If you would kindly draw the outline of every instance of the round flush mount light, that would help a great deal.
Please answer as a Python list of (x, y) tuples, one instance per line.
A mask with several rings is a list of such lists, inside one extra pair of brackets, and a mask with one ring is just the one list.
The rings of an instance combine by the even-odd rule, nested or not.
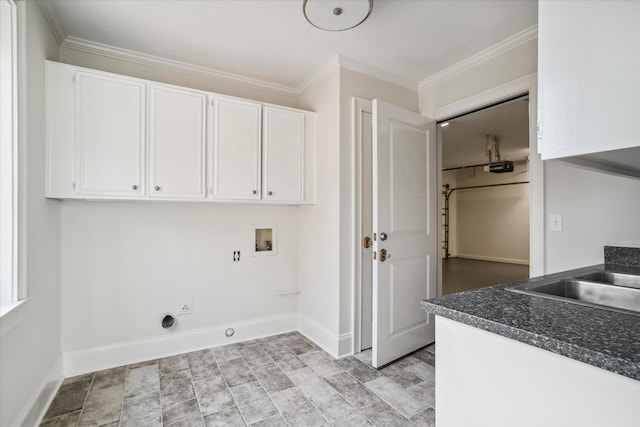
[(317, 28), (328, 31), (344, 31), (356, 27), (361, 24), (367, 19), (371, 12), (373, 7), (373, 0), (303, 0), (303, 13), (308, 22)]

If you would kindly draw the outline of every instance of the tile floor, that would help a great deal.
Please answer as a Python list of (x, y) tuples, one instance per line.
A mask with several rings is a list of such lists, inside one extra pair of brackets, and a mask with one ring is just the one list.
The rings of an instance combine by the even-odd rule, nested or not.
[(390, 426), (435, 426), (434, 395), (435, 369), (435, 346), (426, 347), (380, 370), (370, 367), (370, 351), (337, 361), (298, 333), (289, 333), (111, 369), (65, 379), (45, 416), (42, 426), (279, 426), (356, 426), (367, 425)]

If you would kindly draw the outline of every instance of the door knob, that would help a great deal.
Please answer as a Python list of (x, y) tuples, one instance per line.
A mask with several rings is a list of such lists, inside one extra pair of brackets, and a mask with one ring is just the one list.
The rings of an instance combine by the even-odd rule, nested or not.
[(384, 233), (380, 233), (380, 240), (383, 241), (387, 240), (388, 237), (386, 233), (382, 232)]
[(272, 191), (268, 191), (267, 195), (268, 194), (269, 195), (273, 195), (273, 192)]
[(160, 186), (156, 186), (154, 187), (155, 191), (160, 191)]
[(387, 257), (387, 253), (386, 249), (381, 249), (380, 251), (379, 258), (380, 262), (382, 262), (386, 261)]
[(363, 247), (366, 248), (370, 248), (371, 246), (371, 238), (369, 237), (364, 237), (363, 240)]
[(135, 190), (137, 190), (138, 186), (136, 185), (132, 185), (132, 189)]
[(252, 190), (252, 194), (257, 194), (257, 191), (256, 190)]

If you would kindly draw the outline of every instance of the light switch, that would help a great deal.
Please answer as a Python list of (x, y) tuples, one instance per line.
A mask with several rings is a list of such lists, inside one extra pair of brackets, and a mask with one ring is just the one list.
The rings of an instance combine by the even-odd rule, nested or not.
[(549, 216), (548, 229), (549, 231), (554, 232), (561, 232), (562, 230), (562, 215), (560, 214), (550, 214)]

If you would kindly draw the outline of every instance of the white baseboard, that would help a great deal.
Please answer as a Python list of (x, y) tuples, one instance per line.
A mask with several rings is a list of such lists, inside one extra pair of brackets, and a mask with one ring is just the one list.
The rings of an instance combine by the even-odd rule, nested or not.
[(38, 426), (41, 422), (45, 414), (57, 392), (63, 380), (63, 360), (60, 355), (56, 361), (40, 386), (32, 394), (23, 407), (20, 413), (10, 426)]
[(332, 356), (338, 359), (339, 351), (339, 337), (324, 326), (304, 315), (298, 313), (298, 331), (311, 340)]
[[(287, 313), (287, 314), (255, 319), (176, 334), (134, 341), (87, 349), (63, 352), (64, 367), (63, 371), (65, 377), (77, 375), (158, 358), (170, 356), (212, 347), (294, 331), (298, 328), (298, 313)], [(233, 328), (236, 332), (230, 339), (225, 336), (226, 328)]]
[(459, 254), (455, 257), (457, 258), (470, 259), (475, 260), (508, 263), (512, 264), (525, 265), (529, 265), (529, 260), (512, 259), (508, 258), (491, 257), (472, 255), (463, 254)]
[(353, 333), (346, 333), (339, 336), (338, 350), (339, 350), (338, 354), (338, 358), (341, 358), (349, 356), (353, 354)]

